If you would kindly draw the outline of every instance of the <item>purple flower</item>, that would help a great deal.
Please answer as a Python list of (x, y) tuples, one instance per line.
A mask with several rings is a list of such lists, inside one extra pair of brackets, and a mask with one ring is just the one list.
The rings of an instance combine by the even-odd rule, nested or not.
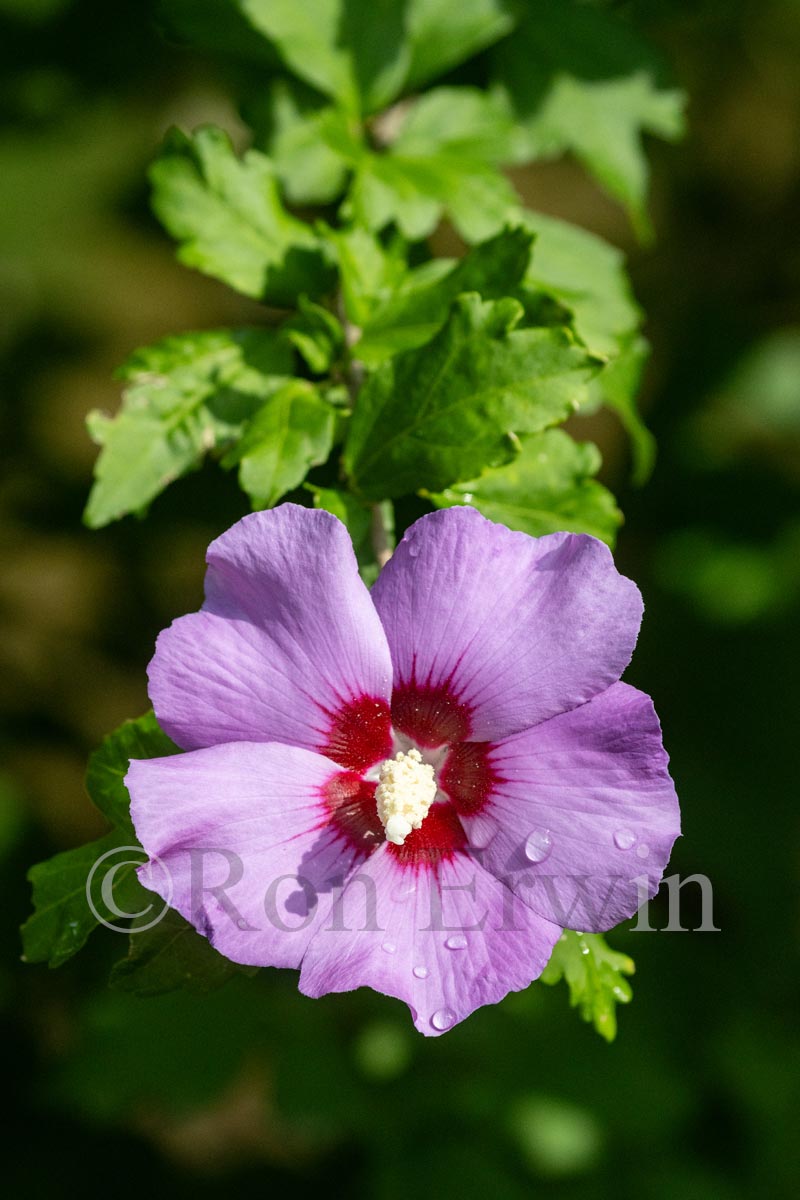
[[(370, 593), (361, 581), (346, 528), (329, 513), (288, 505), (247, 516), (210, 545), (204, 608), (178, 620), (160, 636), (150, 670), (150, 695), (162, 727), (188, 754), (132, 763), (127, 778), (136, 832), (151, 859), (158, 857), (172, 878), (172, 903), (222, 954), (239, 963), (300, 968), (300, 990), (311, 997), (366, 985), (407, 1002), (422, 1033), (435, 1035), (540, 976), (564, 927), (603, 931), (629, 916), (657, 888), (679, 829), (679, 810), (650, 698), (618, 680), (634, 649), (643, 607), (637, 587), (617, 572), (607, 546), (588, 536), (558, 533), (535, 539), (488, 521), (470, 508), (450, 508), (424, 517), (409, 529)], [(163, 872), (145, 865), (142, 882), (167, 896)]]

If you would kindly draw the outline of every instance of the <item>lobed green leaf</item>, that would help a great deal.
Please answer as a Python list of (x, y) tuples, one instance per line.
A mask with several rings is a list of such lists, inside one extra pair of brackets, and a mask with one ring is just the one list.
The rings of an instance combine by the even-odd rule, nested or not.
[(648, 170), (642, 143), (643, 132), (674, 140), (682, 135), (684, 96), (680, 91), (660, 88), (656, 81), (660, 68), (651, 49), (622, 18), (592, 6), (561, 0), (536, 0), (512, 36), (494, 51), (497, 79), (529, 134), (529, 157), (548, 157), (571, 150), (611, 194), (623, 203), (640, 235), (650, 232), (645, 208)]
[(102, 448), (95, 467), (95, 480), (83, 518), (94, 529), (129, 513), (142, 511), (169, 483), (198, 466), (208, 451), (223, 449), (239, 436), (248, 420), (278, 388), (292, 369), (292, 348), (273, 331), (266, 329), (212, 331), (174, 336), (135, 353), (118, 371), (127, 385), (119, 413), (113, 419), (95, 410), (86, 420), (91, 436)]
[(153, 209), (166, 228), (179, 242), (179, 260), (221, 280), (247, 296), (290, 307), (300, 293), (319, 296), (332, 286), (332, 276), (320, 241), (308, 225), (289, 214), (282, 206), (275, 167), (269, 158), (253, 148), (237, 159), (227, 134), (211, 126), (198, 129), (190, 138), (173, 128), (150, 170)]
[(609, 1042), (613, 1041), (617, 1033), (616, 1004), (629, 1002), (632, 996), (631, 985), (626, 977), (634, 973), (635, 967), (631, 958), (610, 948), (602, 935), (565, 930), (555, 947), (550, 960), (541, 977), (542, 983), (555, 984), (563, 978), (568, 985), (571, 1005), (578, 1008), (582, 1019), (593, 1024), (596, 1031)]
[(345, 466), (355, 487), (368, 499), (393, 498), (422, 488), (436, 492), (515, 456), (518, 435), (534, 433), (560, 421), (582, 405), (594, 366), (593, 360), (560, 328), (517, 329), (523, 310), (513, 298), (483, 303), (474, 293), (458, 298), (445, 325), (427, 345), (401, 353), (383, 363), (360, 391), (344, 452)]
[(622, 518), (611, 492), (593, 478), (601, 464), (600, 454), (594, 443), (577, 443), (560, 428), (522, 439), (519, 455), (508, 465), (488, 471), (473, 482), (462, 483), (430, 498), (439, 507), (468, 504), (476, 508), (489, 519), (534, 536), (563, 530), (589, 534), (613, 545)]
[(288, 491), (302, 483), (310, 467), (325, 462), (333, 446), (335, 427), (335, 411), (313, 384), (300, 378), (284, 384), (259, 411), (250, 423), (242, 439), (226, 458), (223, 465), (228, 466), (238, 465), (240, 484), (256, 508), (271, 507)]
[(255, 974), (256, 968), (243, 967), (225, 958), (178, 913), (168, 909), (158, 923), (148, 927), (148, 917), (138, 922), (145, 928), (137, 929), (137, 921), (131, 924), (128, 955), (116, 963), (111, 972), (110, 983), (113, 988), (143, 996), (155, 996), (180, 988), (199, 995), (214, 990), (239, 973)]
[[(27, 876), (33, 885), (33, 912), (21, 929), (25, 958), (32, 962), (48, 962), (51, 967), (59, 966), (80, 949), (98, 923), (98, 916), (115, 923), (119, 920), (104, 896), (100, 878), (91, 892), (94, 912), (87, 897), (87, 885), (92, 868), (102, 856), (116, 850), (136, 850), (138, 845), (130, 819), (128, 794), (123, 782), (131, 758), (160, 757), (177, 753), (177, 748), (163, 732), (151, 712), (136, 720), (126, 722), (104, 740), (101, 746), (90, 758), (86, 782), (91, 800), (117, 827), (98, 840), (59, 854), (33, 867)], [(136, 857), (127, 859), (111, 854), (111, 864), (118, 864), (110, 876), (111, 898), (118, 911), (140, 914), (150, 913), (154, 897), (138, 883), (134, 868), (146, 859), (142, 851)]]

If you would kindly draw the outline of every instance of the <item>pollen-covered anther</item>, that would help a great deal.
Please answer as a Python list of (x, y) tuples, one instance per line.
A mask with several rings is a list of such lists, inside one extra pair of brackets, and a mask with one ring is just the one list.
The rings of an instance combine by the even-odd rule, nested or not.
[(419, 829), (433, 802), (437, 789), (433, 766), (423, 761), (419, 751), (413, 748), (406, 752), (398, 752), (393, 759), (386, 759), (381, 766), (375, 796), (378, 814), (386, 832), (387, 840), (401, 847), (407, 836), (414, 830)]

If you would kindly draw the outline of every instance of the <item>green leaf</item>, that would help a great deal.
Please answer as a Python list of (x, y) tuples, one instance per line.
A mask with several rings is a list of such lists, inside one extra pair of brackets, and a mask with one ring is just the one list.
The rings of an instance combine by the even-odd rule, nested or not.
[(154, 714), (150, 712), (140, 718), (126, 721), (104, 740), (100, 747), (91, 754), (87, 769), (86, 788), (94, 804), (113, 824), (133, 836), (133, 828), (129, 814), (130, 798), (123, 782), (131, 759), (145, 759), (170, 756), (180, 751), (160, 728)]
[(431, 338), (444, 322), (456, 297), (466, 292), (477, 292), (485, 299), (498, 299), (514, 290), (524, 277), (530, 260), (533, 234), (522, 228), (507, 230), (473, 248), (458, 263), (437, 259), (409, 272), (382, 304), (376, 303), (366, 321), (356, 351), (358, 358), (369, 365), (375, 365), (392, 353), (419, 346)]
[(354, 178), (344, 209), (345, 216), (378, 232), (393, 222), (410, 241), (422, 240), (433, 232), (446, 213), (467, 243), (481, 241), (496, 233), (518, 213), (518, 198), (512, 185), (494, 166), (476, 157), (469, 158), (446, 148), (432, 149), (428, 154), (412, 157), (391, 151), (384, 154), (364, 154), (356, 161)]
[(358, 226), (336, 230), (322, 225), (326, 240), (333, 250), (338, 261), (345, 310), (349, 320), (359, 327), (365, 325), (376, 307), (386, 302), (400, 284), (406, 273), (406, 246), (399, 236), (385, 246), (376, 235)]
[(131, 927), (128, 955), (114, 965), (110, 978), (111, 987), (143, 996), (154, 996), (180, 988), (201, 994), (214, 990), (242, 971), (253, 975), (256, 969), (242, 967), (225, 958), (178, 913), (168, 909), (156, 925), (149, 925), (148, 917), (140, 921), (146, 927), (138, 931), (135, 921)]
[(593, 1024), (596, 1031), (609, 1042), (613, 1041), (617, 1033), (616, 1004), (629, 1002), (632, 996), (631, 986), (626, 977), (634, 973), (634, 963), (628, 956), (611, 950), (601, 935), (565, 930), (555, 947), (551, 958), (541, 977), (542, 983), (553, 984), (564, 978), (569, 988), (571, 1006), (578, 1007), (582, 1019)]
[(321, 243), (309, 227), (286, 212), (281, 203), (275, 167), (271, 160), (257, 150), (249, 150), (238, 160), (226, 133), (213, 127), (200, 128), (190, 137), (173, 128), (150, 171), (153, 209), (168, 231), (180, 242), (179, 260), (219, 279), (248, 296), (290, 306), (300, 292), (319, 295), (332, 286), (332, 277), (322, 253)]
[(404, 35), (404, 5), (390, 0), (317, 0), (239, 0), (241, 10), (258, 30), (273, 42), (286, 65), (298, 76), (354, 113), (374, 111), (390, 103), (402, 88), (410, 62), (410, 49)]
[(333, 446), (335, 423), (335, 411), (319, 394), (314, 385), (304, 380), (293, 380), (281, 387), (253, 418), (241, 440), (224, 462), (225, 467), (238, 464), (240, 484), (256, 508), (272, 506), (288, 491), (300, 484), (311, 467), (325, 462)]
[(606, 357), (619, 353), (619, 340), (638, 327), (642, 315), (633, 297), (622, 252), (597, 236), (579, 227), (552, 217), (526, 210), (521, 218), (523, 226), (537, 235), (534, 250), (525, 279), (525, 287), (548, 294), (572, 313), (577, 334), (592, 353)]
[(505, 35), (514, 26), (510, 0), (463, 0), (456, 8), (450, 0), (325, 0), (237, 0), (238, 6), (254, 27), (274, 44), (286, 65), (300, 78), (353, 113), (367, 114), (386, 107), (404, 90), (410, 90), (453, 67)]
[(559, 428), (523, 439), (520, 453), (510, 464), (487, 472), (472, 483), (463, 483), (431, 498), (438, 508), (467, 503), (476, 508), (487, 518), (536, 537), (561, 530), (590, 534), (612, 545), (622, 517), (610, 492), (593, 478), (601, 464), (600, 454), (594, 443), (578, 443)]
[[(500, 92), (489, 93), (476, 87), (439, 87), (425, 93), (409, 107), (395, 136), (389, 138), (393, 153), (410, 158), (436, 155), (445, 152), (496, 165), (523, 160), (528, 147), (524, 132), (515, 120), (509, 104)], [(378, 121), (376, 125), (376, 133), (386, 128)], [(386, 121), (387, 126), (394, 114), (390, 113)]]
[(639, 334), (633, 333), (620, 340), (618, 356), (609, 362), (598, 377), (595, 384), (605, 404), (616, 412), (631, 440), (633, 459), (632, 481), (637, 485), (645, 484), (652, 471), (656, 455), (656, 443), (653, 435), (644, 423), (637, 407), (636, 398), (639, 391), (642, 374), (650, 352), (650, 346), (646, 339)]
[(238, 0), (157, 0), (155, 16), (162, 34), (169, 39), (186, 43), (196, 48), (259, 64), (263, 68), (264, 63), (272, 69), (279, 63), (275, 51), (253, 28), (240, 11)]
[(457, 4), (450, 0), (408, 0), (408, 28), (411, 45), (411, 58), (406, 86), (410, 90), (451, 69), (497, 41), (511, 31), (515, 23), (516, 7), (510, 0), (458, 0)]
[(647, 163), (642, 146), (643, 132), (673, 140), (683, 133), (683, 94), (676, 90), (664, 90), (657, 87), (658, 64), (652, 51), (622, 19), (591, 6), (556, 0), (537, 0), (519, 27), (495, 52), (497, 76), (529, 133), (531, 157), (551, 156), (571, 150), (613, 196), (623, 203), (641, 236), (649, 231), (645, 207), (647, 184)]
[(113, 419), (95, 411), (86, 419), (91, 437), (102, 447), (95, 469), (95, 480), (83, 518), (94, 529), (128, 513), (141, 511), (172, 481), (199, 465), (207, 451), (222, 449), (238, 436), (248, 418), (262, 405), (292, 370), (291, 348), (269, 329), (211, 331), (171, 337), (135, 353), (118, 372), (128, 384), (119, 413)]
[(285, 198), (292, 205), (326, 205), (336, 200), (344, 192), (348, 167), (342, 155), (328, 143), (333, 125), (338, 122), (349, 128), (347, 115), (321, 102), (320, 97), (298, 81), (280, 78), (275, 80), (269, 90), (263, 89), (243, 104), (243, 115), (254, 131), (257, 148), (266, 150), (273, 163)]
[(120, 855), (111, 855), (108, 865), (121, 864), (111, 877), (111, 895), (116, 913), (106, 904), (101, 892), (102, 870), (98, 873), (97, 886), (92, 888), (92, 899), (98, 914), (105, 920), (119, 923), (119, 913), (138, 914), (149, 908), (154, 898), (139, 884), (134, 868), (147, 860), (143, 852), (130, 859), (135, 844), (128, 829), (113, 830), (97, 841), (60, 853), (30, 869), (27, 876), (33, 887), (33, 912), (21, 929), (25, 961), (46, 962), (52, 967), (60, 966), (81, 948), (99, 921), (88, 902), (87, 885), (92, 868), (103, 855), (119, 849)]
[(424, 488), (435, 492), (480, 473), (485, 467), (509, 460), (515, 453), (518, 435), (537, 432), (565, 418), (584, 402), (593, 362), (561, 329), (517, 329), (523, 308), (511, 299), (483, 303), (474, 293), (459, 298), (444, 326), (427, 345), (401, 353), (383, 363), (362, 389), (355, 407), (345, 448), (345, 465), (354, 483), (365, 497), (375, 499), (396, 497)]
[(340, 323), (330, 311), (304, 297), (299, 298), (299, 313), (284, 324), (281, 330), (302, 356), (313, 373), (320, 374), (327, 373), (342, 354), (344, 347), (344, 332)]
[[(129, 797), (123, 781), (131, 758), (161, 757), (177, 753), (177, 748), (159, 727), (155, 715), (151, 712), (136, 720), (126, 721), (90, 756), (86, 784), (91, 800), (117, 827), (99, 840), (59, 854), (33, 867), (28, 876), (33, 885), (34, 911), (21, 930), (26, 960), (33, 962), (48, 961), (51, 966), (59, 966), (81, 948), (101, 917), (117, 925), (122, 918), (106, 903), (102, 889), (104, 881), (110, 877), (111, 897), (119, 912), (133, 914), (151, 913), (153, 898), (138, 882), (134, 869), (147, 859), (139, 848), (129, 816)], [(87, 884), (92, 867), (104, 855), (118, 849), (120, 854), (108, 854), (109, 875), (101, 871), (90, 889), (95, 911), (89, 906)]]

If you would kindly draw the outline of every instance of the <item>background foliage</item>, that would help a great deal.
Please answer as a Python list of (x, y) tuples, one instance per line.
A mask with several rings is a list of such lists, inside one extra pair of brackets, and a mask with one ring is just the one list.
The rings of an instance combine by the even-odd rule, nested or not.
[[(800, 259), (790, 222), (799, 191), (796, 3), (615, 5), (640, 33), (609, 46), (595, 33), (605, 6), (584, 4), (580, 37), (564, 38), (557, 3), (536, 3), (541, 20), (464, 67), (490, 12), (504, 33), (505, 5), (471, 0), (442, 37), (433, 2), (402, 59), (393, 56), (392, 5), (373, 6), (385, 43), (366, 25), (359, 32), (379, 52), (365, 60), (306, 48), (324, 29), (297, 27), (302, 5), (247, 2), (254, 23), (279, 22), (285, 61), (305, 79), (302, 87), (281, 75), (266, 99), (262, 82), (276, 58), (231, 2), (170, 0), (158, 19), (201, 50), (166, 44), (135, 2), (1, 0), (5, 77), (0, 103), (2, 349), (4, 360), (2, 623), (8, 729), (0, 791), (0, 844), (7, 878), (0, 995), (8, 1073), (23, 1080), (4, 1171), (14, 1195), (73, 1187), (190, 1194), (266, 1182), (307, 1193), (333, 1182), (357, 1194), (525, 1195), (542, 1184), (561, 1196), (792, 1195), (799, 1171), (791, 1103), (800, 1058), (796, 1026), (797, 828), (788, 672), (797, 639), (797, 466)], [(310, 298), (282, 341), (263, 329), (262, 307), (181, 266), (149, 214), (143, 173), (166, 127), (215, 123), (245, 142), (232, 96), (277, 162), (271, 182), (257, 148), (239, 167), (220, 135), (170, 139), (152, 174), (160, 217), (180, 242), (183, 261), (274, 303), (345, 263), (369, 261), (363, 246), (297, 225), (277, 206), (267, 239), (248, 221), (202, 242), (175, 222), (174, 189), (203, 208), (232, 191), (247, 218), (249, 181), (290, 190), (300, 209), (329, 204), (351, 171), (353, 213), (376, 230), (395, 218), (410, 239), (433, 233), (444, 210), (467, 242), (502, 239), (435, 277), (418, 264), (403, 286), (383, 242), (371, 279), (351, 278), (345, 297), (380, 404), (391, 391), (384, 359), (398, 350), (411, 387), (420, 344), (435, 335), (475, 345), (475, 326), (496, 310), (517, 261), (525, 337), (568, 319), (588, 355), (614, 361), (598, 399), (616, 408), (633, 434), (632, 452), (607, 409), (570, 419), (580, 450), (559, 430), (532, 432), (522, 455), (490, 476), (485, 511), (504, 520), (510, 492), (545, 452), (566, 514), (610, 539), (619, 525), (610, 486), (627, 517), (616, 548), (622, 570), (641, 581), (649, 612), (630, 680), (655, 693), (686, 818), (674, 868), (713, 876), (721, 934), (613, 938), (637, 960), (636, 994), (612, 1051), (566, 1009), (561, 989), (534, 987), (432, 1044), (415, 1039), (399, 1006), (367, 993), (313, 1002), (296, 996), (291, 976), (267, 971), (198, 998), (187, 989), (143, 1001), (130, 990), (161, 990), (146, 934), (105, 987), (121, 939), (102, 930), (59, 973), (17, 968), (17, 924), (28, 914), (27, 863), (110, 834), (81, 791), (84, 759), (110, 729), (146, 707), (142, 670), (158, 628), (199, 603), (204, 545), (249, 506), (278, 499), (340, 438), (341, 396), (318, 385), (342, 351), (341, 330)], [(551, 218), (569, 219), (626, 249), (655, 352), (644, 394), (661, 455), (647, 490), (630, 490), (652, 464), (651, 440), (629, 403), (643, 354), (638, 320), (614, 253), (585, 234), (575, 250)], [(641, 65), (641, 35), (662, 51), (692, 98), (690, 140), (678, 152), (652, 142), (654, 248), (636, 244), (648, 232), (638, 131), (677, 134), (675, 86)], [(429, 92), (381, 150), (353, 142), (352, 119), (429, 80), (442, 46), (452, 47), (452, 73)], [(89, 535), (78, 528), (95, 452), (81, 429), (86, 410), (116, 411), (112, 370), (125, 360), (126, 416), (90, 423), (106, 457), (86, 518), (95, 527), (150, 502), (164, 479), (193, 471), (162, 494), (143, 525), (129, 518)], [(447, 504), (476, 493), (475, 480), (447, 476), (409, 484), (399, 457), (396, 514), (400, 527), (422, 511), (417, 485)], [(503, 160), (539, 239), (529, 261), (521, 239), (497, 234), (515, 194), (492, 170)], [(95, 759), (89, 787), (107, 816), (119, 816), (113, 762)], [(346, 461), (370, 496), (369, 430), (351, 437)], [(325, 473), (312, 483), (311, 500), (364, 520)], [(112, 459), (122, 420), (148, 453), (118, 473)], [(178, 926), (171, 961), (185, 983), (202, 969)], [(470, 187), (454, 190), (447, 159), (471, 163)], [(447, 228), (435, 232), (434, 251), (454, 257), (461, 245)], [(306, 382), (285, 382), (294, 352), (308, 365)], [(599, 288), (576, 297), (574, 260)], [(292, 456), (273, 453), (286, 428), (299, 430)], [(280, 230), (297, 254), (271, 258)], [(483, 296), (446, 316), (459, 291)], [(288, 456), (304, 467), (294, 479), (279, 475)], [(210, 447), (226, 460), (194, 470)], [(188, 348), (180, 330), (237, 330), (195, 335)], [(503, 254), (500, 292), (490, 275)], [(532, 477), (551, 499), (547, 472)], [(152, 373), (169, 380), (154, 396)]]

